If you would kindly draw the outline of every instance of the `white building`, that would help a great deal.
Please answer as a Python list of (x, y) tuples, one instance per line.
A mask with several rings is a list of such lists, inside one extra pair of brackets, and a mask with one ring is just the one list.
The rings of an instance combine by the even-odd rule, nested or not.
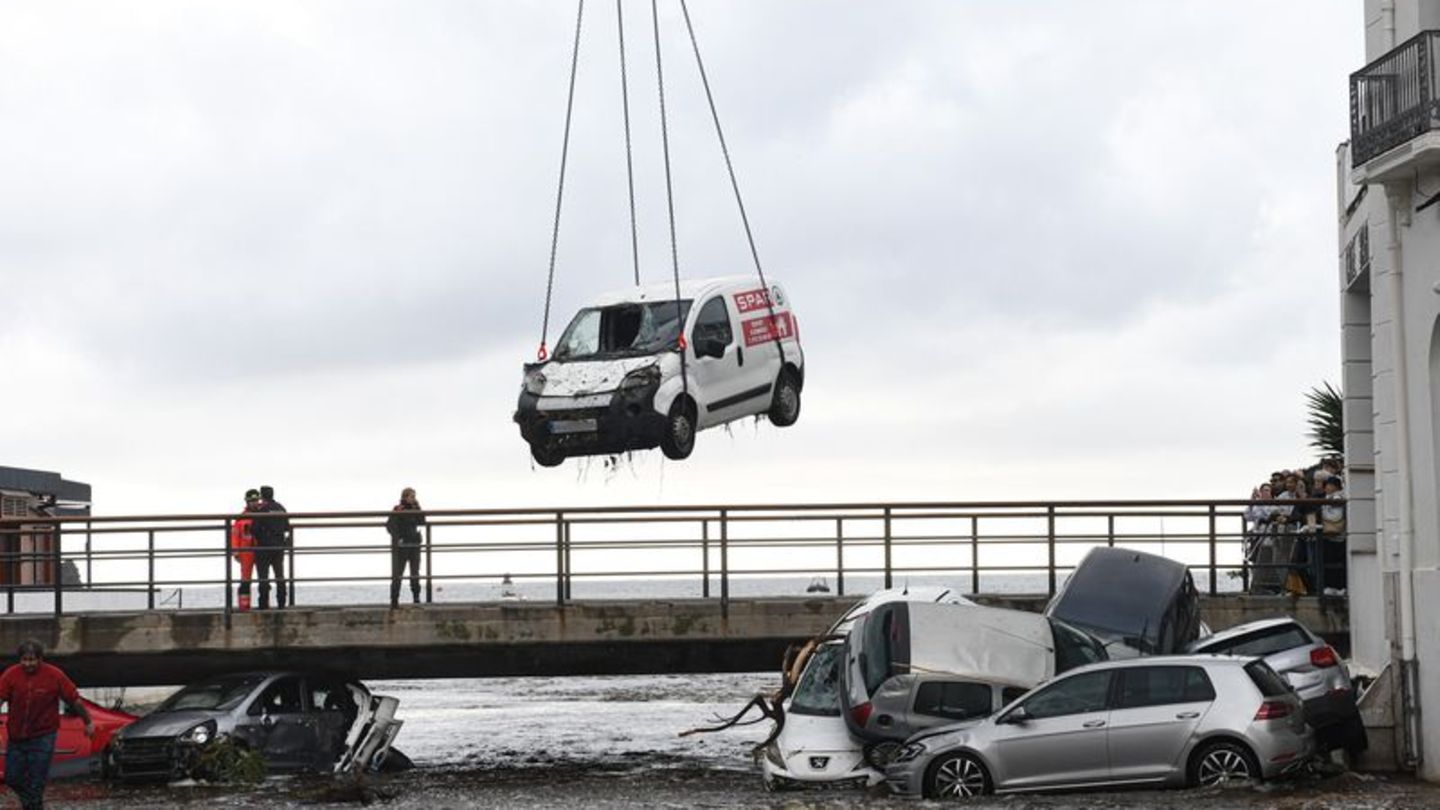
[(1440, 248), (1440, 0), (1364, 0), (1367, 65), (1350, 77), (1351, 139), (1338, 150), (1340, 284), (1342, 300), (1346, 448), (1349, 498), (1350, 614), (1353, 656), (1357, 662), (1384, 674), (1364, 704), (1375, 766), (1415, 767), (1424, 779), (1440, 781)]

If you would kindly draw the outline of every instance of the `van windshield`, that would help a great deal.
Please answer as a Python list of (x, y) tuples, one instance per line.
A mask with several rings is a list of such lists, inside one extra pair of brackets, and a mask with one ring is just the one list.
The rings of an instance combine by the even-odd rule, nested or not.
[(555, 349), (554, 360), (573, 360), (645, 355), (672, 348), (677, 344), (683, 323), (692, 302), (688, 300), (675, 300), (641, 303), (629, 303), (582, 309), (568, 325)]

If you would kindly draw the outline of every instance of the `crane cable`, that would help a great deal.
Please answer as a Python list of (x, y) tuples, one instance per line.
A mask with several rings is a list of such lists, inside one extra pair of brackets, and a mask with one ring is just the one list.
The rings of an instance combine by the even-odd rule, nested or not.
[[(662, 151), (665, 169), (667, 205), (677, 321), (680, 327), (677, 344), (680, 351), (682, 390), (688, 400), (687, 342), (683, 331), (685, 319), (682, 312), (677, 240), (676, 234), (673, 190), (664, 89), (660, 31), (658, 17), (658, 0), (651, 0), (659, 99), (659, 106), (662, 140)], [(698, 407), (696, 418), (698, 422)]]
[(773, 332), (783, 371), (786, 361), (785, 352), (775, 311), (773, 297), (765, 277), (732, 162), (699, 48), (686, 0), (680, 0), (680, 4), (711, 114), (750, 250), (762, 288), (770, 322), (770, 330)]
[(570, 136), (575, 86), (583, 16), (584, 0), (578, 0), (578, 5), (568, 91), (562, 150), (558, 183), (544, 307), (544, 314), (542, 320), (542, 336), (537, 355), (538, 360), (542, 362), (548, 358), (547, 340), (548, 334), (548, 324), (552, 300), (554, 275), (566, 169), (568, 157), (568, 145)]
[(629, 209), (632, 244), (632, 254), (635, 286), (640, 287), (640, 270), (638, 250), (638, 231), (637, 227), (631, 132), (628, 96), (628, 87), (622, 0), (616, 0), (617, 25), (619, 45), (619, 57), (625, 139), (628, 189), (629, 193)]

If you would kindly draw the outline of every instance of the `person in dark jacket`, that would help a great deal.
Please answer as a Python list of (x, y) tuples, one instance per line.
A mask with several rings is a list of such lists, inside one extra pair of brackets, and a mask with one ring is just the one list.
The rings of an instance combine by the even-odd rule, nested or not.
[(386, 529), (390, 536), (392, 548), (392, 577), (390, 593), (391, 608), (397, 608), (402, 576), (408, 564), (410, 572), (410, 585), (414, 604), (420, 603), (420, 590), (419, 567), (422, 542), (420, 527), (426, 524), (426, 518), (416, 498), (415, 489), (407, 487), (402, 491), (400, 501), (394, 508), (386, 523)]
[[(286, 551), (290, 544), (290, 525), (288, 517), (266, 518), (257, 516), (253, 521), (252, 532), (255, 542), (255, 558), (259, 582), (259, 609), (269, 609), (270, 579), (272, 572), (276, 583), (276, 605), (283, 609), (288, 601), (284, 565)], [(274, 489), (263, 485), (260, 489), (260, 502), (255, 512), (262, 515), (268, 513), (283, 513), (287, 511), (283, 505), (274, 499)]]
[(8, 667), (0, 676), (0, 701), (7, 704), (8, 739), (5, 755), (5, 783), (15, 792), (23, 810), (41, 809), (60, 720), (59, 705), (62, 701), (82, 720), (87, 737), (94, 737), (94, 724), (72, 681), (58, 668), (43, 661), (43, 647), (35, 640), (25, 640), (18, 647), (19, 663)]

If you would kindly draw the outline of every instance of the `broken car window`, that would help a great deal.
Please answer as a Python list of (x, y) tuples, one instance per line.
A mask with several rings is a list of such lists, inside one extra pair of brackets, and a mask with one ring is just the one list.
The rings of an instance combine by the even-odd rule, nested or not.
[(290, 677), (279, 680), (269, 686), (248, 710), (249, 715), (272, 714), (293, 714), (302, 712), (301, 685), (297, 678)]
[(582, 310), (567, 327), (555, 349), (555, 360), (573, 360), (649, 354), (675, 346), (681, 333), (681, 324), (688, 313), (691, 302), (670, 300), (638, 304), (628, 303)]
[(796, 688), (791, 701), (790, 711), (796, 714), (836, 716), (841, 714), (840, 687), (840, 665), (842, 661), (842, 645), (837, 643), (820, 645), (815, 651)]

